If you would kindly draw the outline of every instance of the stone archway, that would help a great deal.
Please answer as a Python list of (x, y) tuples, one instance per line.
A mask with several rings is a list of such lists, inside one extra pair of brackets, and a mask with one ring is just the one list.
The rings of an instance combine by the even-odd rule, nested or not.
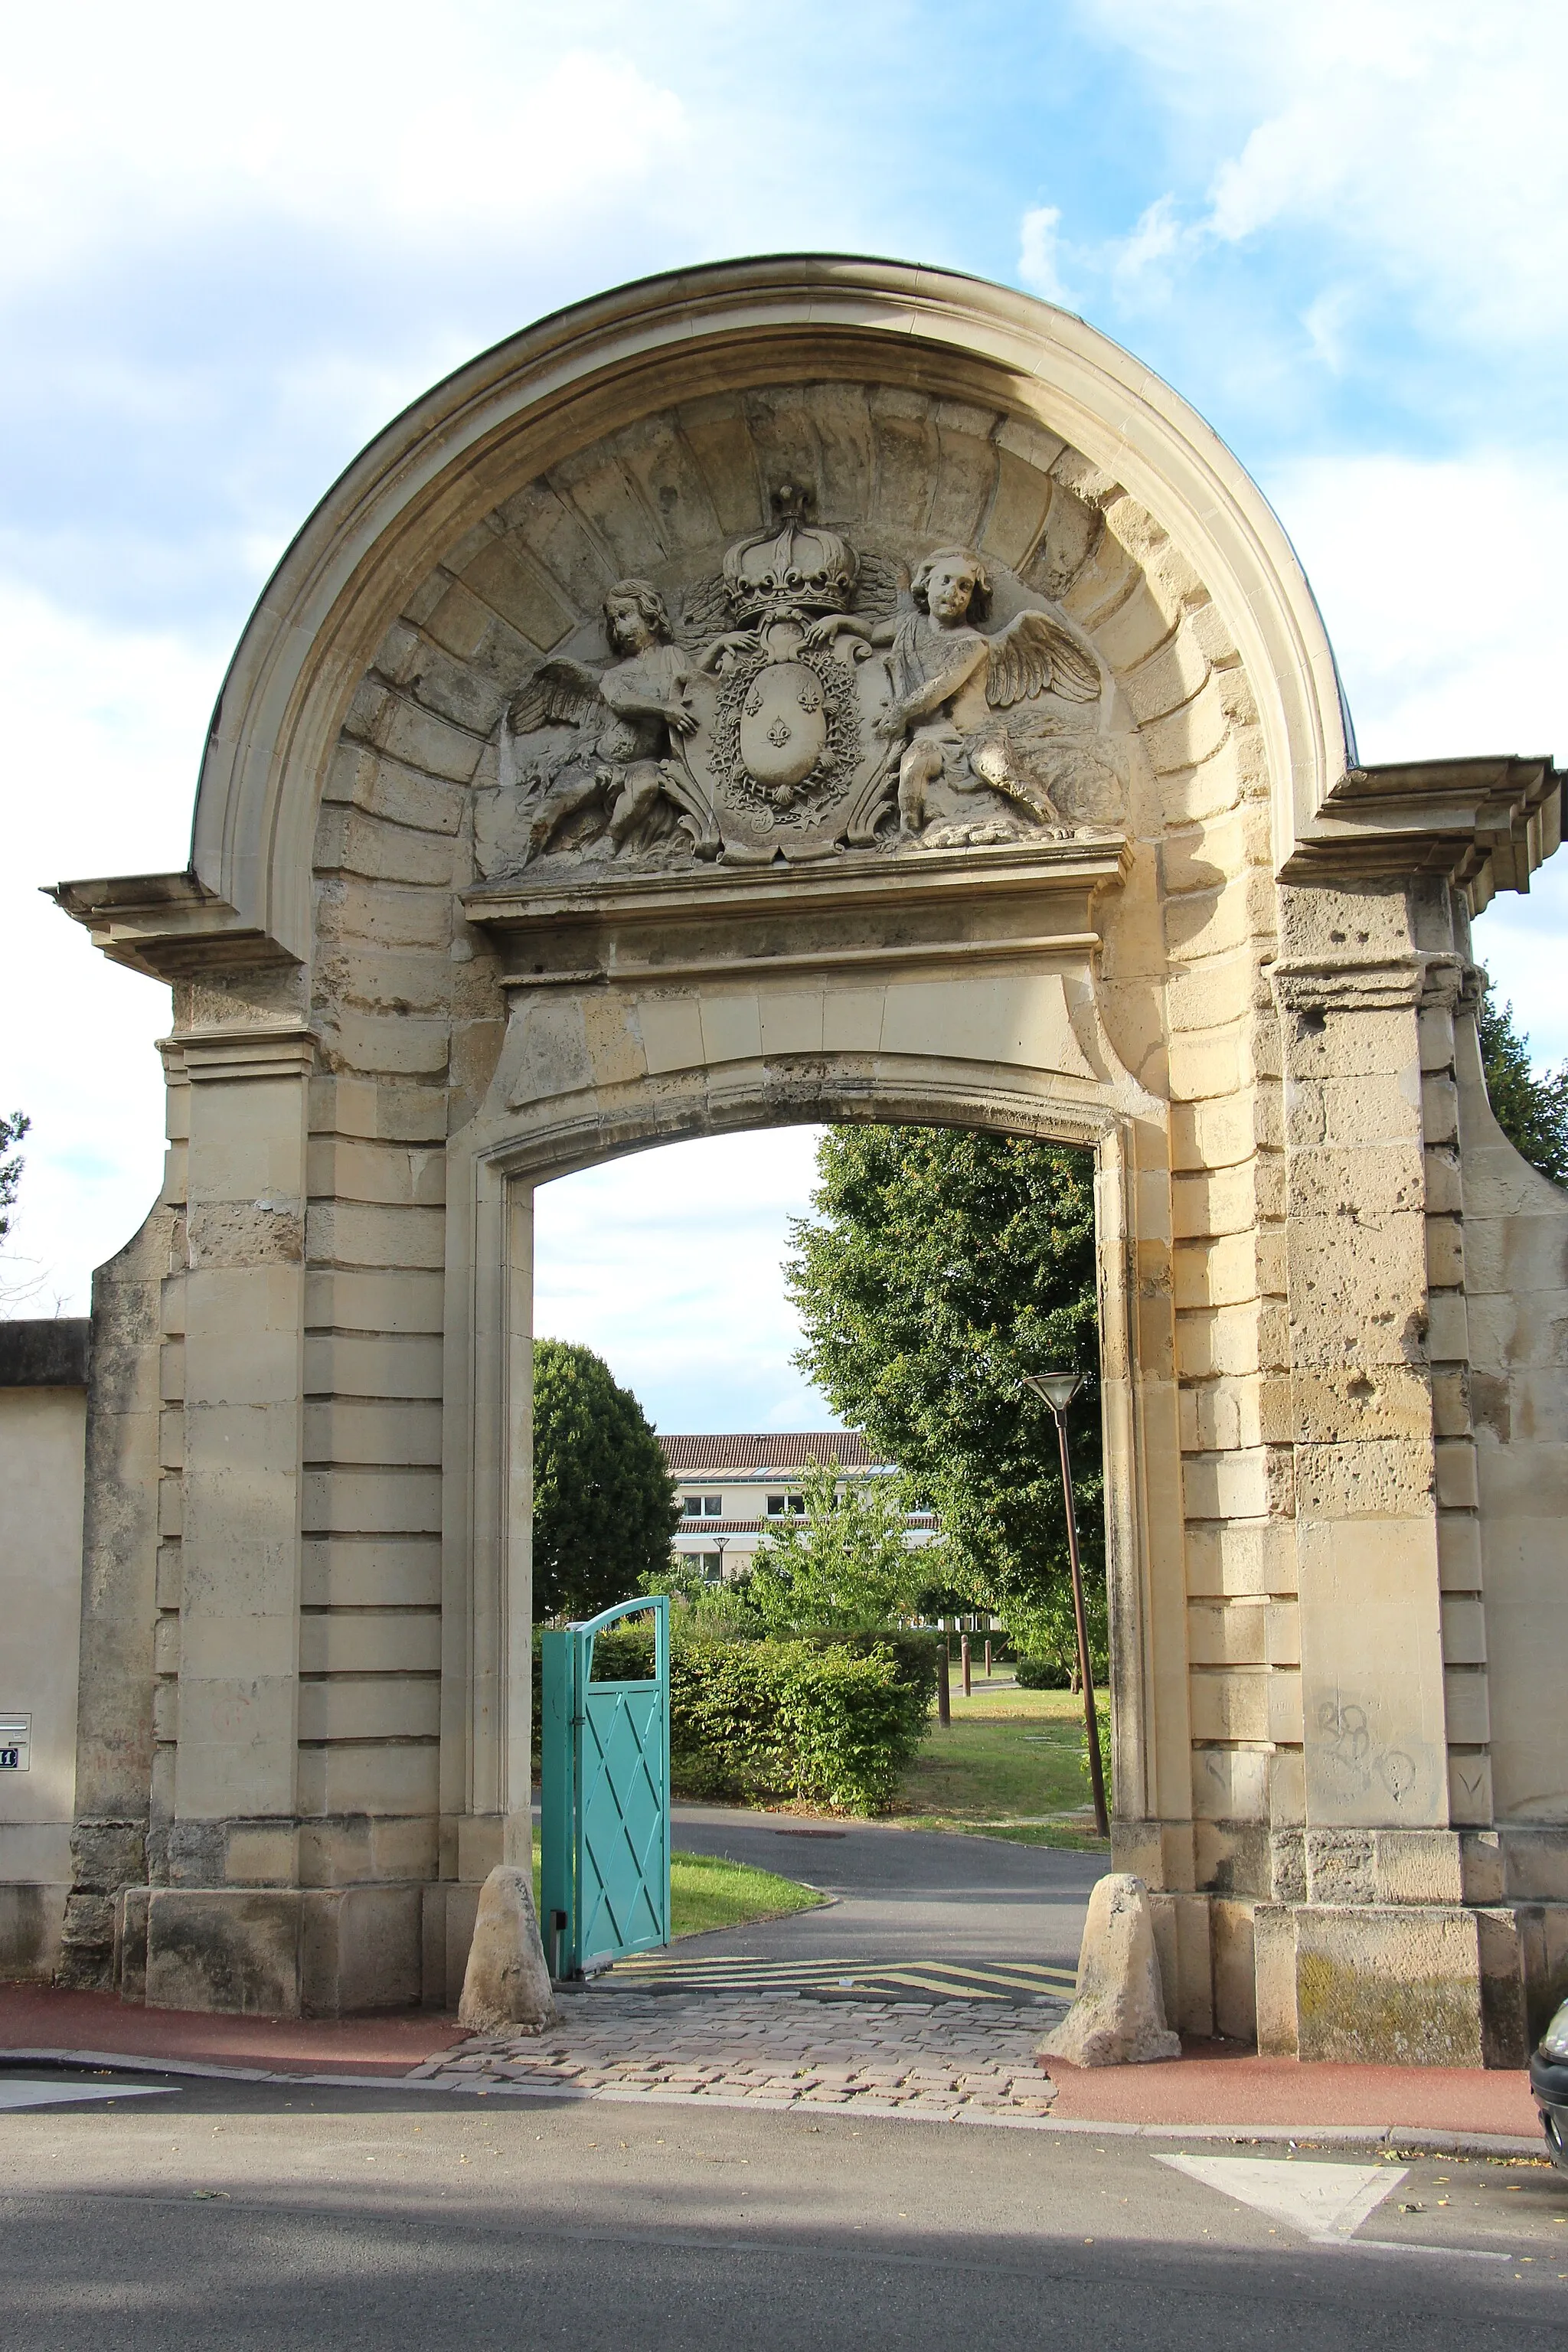
[(176, 2004), (326, 2009), (447, 1997), (459, 1977), (478, 1887), (526, 1800), (528, 1677), (510, 1669), (527, 1620), (527, 1198), (539, 1178), (677, 1134), (808, 1117), (953, 1118), (1081, 1139), (1100, 1154), (1121, 1863), (1156, 1889), (1168, 1992), (1181, 2022), (1314, 2055), (1402, 2053), (1417, 2008), (1426, 2058), (1510, 2057), (1562, 1972), (1568, 1738), (1535, 1688), (1528, 1625), (1562, 1603), (1542, 1495), (1563, 1417), (1563, 1198), (1514, 1159), (1489, 1117), (1475, 1055), (1468, 916), (1557, 845), (1561, 778), (1542, 760), (1356, 767), (1322, 625), (1283, 532), (1235, 460), (1176, 397), (1082, 322), (973, 280), (832, 258), (730, 264), (622, 290), (533, 328), (436, 388), (357, 460), (294, 542), (242, 641), (214, 719), (188, 874), (60, 888), (108, 952), (174, 982), (169, 1187), (97, 1297), (77, 1845), (65, 1969)]

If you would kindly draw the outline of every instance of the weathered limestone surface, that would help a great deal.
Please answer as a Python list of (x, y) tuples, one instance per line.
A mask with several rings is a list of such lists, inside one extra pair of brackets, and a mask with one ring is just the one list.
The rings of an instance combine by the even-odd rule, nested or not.
[(499, 1865), (489, 1874), (479, 1895), (458, 2010), (459, 2021), (475, 2032), (540, 2031), (558, 2021), (533, 1901), (531, 1869)]
[(82, 1318), (0, 1323), (0, 1746), (15, 1756), (0, 1784), (0, 1979), (48, 1979), (57, 1964), (72, 1866), (88, 1328)]
[(203, 771), (191, 874), (61, 887), (106, 951), (172, 983), (169, 1176), (153, 1220), (101, 1281), (89, 1447), (75, 1868), (61, 1966), (72, 1979), (207, 2005), (363, 2006), (458, 1999), (486, 1879), (528, 1854), (531, 1186), (648, 1142), (770, 1124), (858, 1118), (947, 1120), (1076, 1142), (1097, 1156), (1119, 1870), (1142, 1877), (1172, 2025), (1381, 2056), (1406, 2043), (1397, 2001), (1339, 1996), (1344, 1977), (1441, 1987), (1445, 2044), (1506, 2059), (1568, 1976), (1568, 1751), (1542, 1676), (1563, 1593), (1553, 1541), (1568, 1437), (1563, 1198), (1523, 1170), (1489, 1118), (1475, 1057), (1469, 916), (1558, 845), (1562, 779), (1545, 760), (1356, 767), (1318, 614), (1275, 518), (1207, 428), (1082, 323), (998, 289), (874, 263), (733, 263), (605, 297), (487, 355), (388, 428), (306, 527), (243, 640)]
[(160, 1479), (161, 1288), (178, 1243), (178, 1213), (160, 1202), (132, 1242), (94, 1275), (86, 1438), (72, 1883), (64, 1915), (58, 1980), (86, 1989), (107, 1989), (113, 1981), (117, 1902), (122, 1886), (146, 1883), (148, 1833), (156, 1781), (154, 1663)]
[(1148, 1891), (1141, 1878), (1126, 1874), (1107, 1874), (1092, 1888), (1079, 1959), (1075, 2003), (1039, 2046), (1039, 2054), (1087, 2068), (1173, 2060), (1181, 2057), (1180, 2037), (1168, 2027)]

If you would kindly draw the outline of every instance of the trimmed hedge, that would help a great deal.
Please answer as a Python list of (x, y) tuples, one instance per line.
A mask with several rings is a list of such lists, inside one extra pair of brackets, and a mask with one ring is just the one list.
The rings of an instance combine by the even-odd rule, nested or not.
[(809, 1803), (857, 1814), (885, 1810), (925, 1732), (929, 1700), (921, 1690), (902, 1677), (890, 1650), (879, 1643), (859, 1655), (848, 1643), (825, 1645), (804, 1640), (733, 1643), (679, 1651), (672, 1659), (671, 1760), (675, 1793), (695, 1798)]
[(1028, 1689), (1068, 1689), (1071, 1687), (1072, 1676), (1068, 1667), (1054, 1658), (1037, 1654), (1020, 1653), (1014, 1662), (1016, 1679), (1019, 1687)]
[[(671, 1655), (671, 1779), (675, 1795), (694, 1800), (808, 1803), (856, 1814), (884, 1811), (926, 1730), (937, 1675), (936, 1642), (925, 1634), (815, 1634), (793, 1641), (751, 1639), (680, 1643)], [(616, 1630), (595, 1641), (594, 1680), (641, 1678), (651, 1670), (651, 1635)], [(535, 1645), (535, 1725), (538, 1721), (538, 1649)]]

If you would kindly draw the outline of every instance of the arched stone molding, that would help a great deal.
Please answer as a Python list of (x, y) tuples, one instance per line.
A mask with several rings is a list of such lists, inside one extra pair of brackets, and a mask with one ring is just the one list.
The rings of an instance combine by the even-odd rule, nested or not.
[(308, 961), (312, 951), (309, 877), (318, 805), (329, 761), (361, 679), (409, 591), (514, 488), (665, 406), (705, 394), (838, 377), (916, 389), (1026, 419), (1082, 454), (1090, 497), (1119, 492), (1144, 511), (1136, 530), (1174, 550), (1176, 601), (1199, 582), (1256, 694), (1273, 796), (1275, 859), (1282, 863), (1346, 772), (1347, 751), (1333, 656), (1295, 552), (1260, 492), (1205, 423), (1145, 367), (1076, 317), (979, 280), (895, 265), (821, 256), (714, 266), (623, 289), (542, 322), (458, 371), (410, 408), (354, 462), (310, 519), (270, 581), (226, 677), (203, 763), (193, 835), (193, 875), (216, 903), (212, 922)]

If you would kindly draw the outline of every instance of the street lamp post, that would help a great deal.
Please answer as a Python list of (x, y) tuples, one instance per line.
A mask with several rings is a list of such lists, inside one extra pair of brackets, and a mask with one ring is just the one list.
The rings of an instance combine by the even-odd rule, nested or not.
[(1023, 1384), (1049, 1406), (1055, 1420), (1059, 1449), (1079, 1672), (1084, 1701), (1090, 1780), (1097, 1832), (1102, 1838), (1110, 1835), (1095, 1694), (1091, 1672), (1085, 1601), (1076, 1528), (1066, 1415), (1068, 1405), (1083, 1382), (1080, 1373), (1070, 1371), (1023, 1376)]

